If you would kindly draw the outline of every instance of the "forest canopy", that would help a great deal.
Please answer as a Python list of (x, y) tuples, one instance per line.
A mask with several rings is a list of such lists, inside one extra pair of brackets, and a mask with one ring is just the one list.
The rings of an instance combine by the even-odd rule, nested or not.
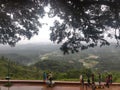
[(117, 42), (117, 44), (119, 44), (120, 36), (120, 1), (118, 0), (1, 0), (0, 3), (0, 44), (8, 44), (12, 46), (14, 46), (23, 36), (28, 38), (29, 40), (33, 35), (38, 34), (39, 28), (37, 28), (42, 26), (42, 25), (39, 20), (39, 18), (43, 18), (45, 14), (44, 8), (48, 5), (50, 6), (50, 10), (47, 15), (51, 18), (57, 16), (64, 21), (61, 23), (57, 19), (54, 23), (54, 25), (50, 27), (51, 32), (50, 37), (51, 41), (59, 43), (63, 42), (61, 49), (64, 53), (65, 54), (66, 53), (73, 52), (71, 53), (78, 52), (81, 48), (81, 50), (85, 49), (99, 45), (99, 46), (110, 45), (110, 43), (107, 38), (114, 38)]

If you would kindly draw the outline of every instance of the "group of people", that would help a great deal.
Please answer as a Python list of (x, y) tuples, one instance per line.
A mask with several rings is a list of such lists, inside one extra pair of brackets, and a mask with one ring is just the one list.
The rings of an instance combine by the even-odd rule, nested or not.
[(107, 77), (106, 75), (106, 85), (109, 89), (109, 85), (112, 84), (112, 75), (108, 75)]
[[(48, 86), (52, 86), (53, 84), (52, 79), (53, 81), (53, 77), (52, 72), (46, 73), (45, 71), (43, 74), (43, 80)], [(90, 86), (92, 86), (93, 90), (96, 90), (94, 89), (96, 85), (95, 84), (95, 75), (94, 74), (88, 75), (90, 74), (86, 74), (87, 78), (87, 84), (85, 85)], [(106, 81), (105, 86), (109, 88), (109, 85), (112, 84), (112, 75), (110, 74), (106, 76), (106, 78), (105, 83)], [(102, 78), (100, 73), (98, 73), (98, 81), (100, 87), (101, 85)], [(80, 75), (80, 82), (83, 87), (84, 87), (84, 79), (83, 75)]]
[[(90, 75), (86, 74), (87, 78), (87, 86), (90, 86), (91, 84), (92, 88), (96, 88), (95, 87), (95, 75), (94, 74)], [(105, 86), (109, 88), (109, 85), (112, 84), (112, 74), (111, 76), (110, 74), (106, 76), (106, 78), (105, 83), (106, 81)], [(100, 87), (101, 85), (102, 78), (100, 73), (98, 73), (98, 81)], [(84, 87), (84, 79), (83, 75), (80, 75), (80, 82), (83, 87)], [(96, 89), (92, 89), (94, 90)]]
[(53, 82), (52, 83), (53, 77), (52, 72), (46, 73), (45, 71), (43, 74), (43, 80), (48, 86), (52, 86)]

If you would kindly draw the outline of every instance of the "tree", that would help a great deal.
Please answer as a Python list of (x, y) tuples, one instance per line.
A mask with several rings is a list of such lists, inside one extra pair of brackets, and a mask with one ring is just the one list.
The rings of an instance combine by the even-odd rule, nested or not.
[[(20, 40), (21, 36), (27, 36), (25, 37), (30, 38), (35, 34), (37, 34), (38, 30), (38, 25), (40, 26), (42, 25), (38, 22), (38, 18), (43, 17), (45, 13), (44, 12), (44, 6), (48, 5), (48, 3), (51, 7), (50, 6), (50, 11), (48, 14), (50, 18), (57, 16), (64, 20), (61, 24), (59, 21), (55, 21), (53, 27), (52, 25), (50, 29), (51, 31), (50, 39), (54, 42), (60, 43), (64, 41), (63, 46), (62, 44), (61, 49), (64, 53), (66, 53), (73, 52), (71, 53), (78, 52), (80, 48), (81, 50), (86, 49), (90, 47), (94, 47), (98, 45), (102, 46), (105, 45), (110, 45), (109, 41), (105, 38), (107, 37), (116, 39), (118, 44), (120, 37), (120, 30), (119, 32), (120, 24), (120, 1), (118, 0), (1, 0), (1, 6), (0, 17), (1, 22), (0, 26), (1, 32), (0, 39), (0, 43), (6, 44), (13, 45), (18, 41)], [(108, 28), (112, 28), (112, 29), (114, 33), (111, 34), (111, 30)]]
[(44, 16), (44, 12), (43, 5), (39, 0), (0, 0), (0, 43), (4, 44), (8, 44), (12, 46), (14, 46), (21, 38), (26, 37), (29, 39), (35, 34), (37, 34), (39, 30), (38, 27), (42, 26), (41, 25), (38, 20), (39, 18)]
[[(78, 52), (79, 48), (82, 50), (85, 49), (99, 45), (101, 46), (105, 45), (109, 45), (111, 44), (107, 41), (106, 37), (112, 38), (112, 37), (116, 39), (118, 44), (120, 37), (120, 30), (119, 32), (120, 25), (119, 21), (120, 21), (119, 15), (120, 9), (120, 1), (116, 0), (61, 0), (57, 1), (55, 0), (51, 0), (51, 9), (50, 11), (65, 21), (61, 24), (60, 25), (59, 21), (55, 21), (55, 23), (53, 27), (51, 27), (51, 31), (52, 31), (51, 35), (51, 39), (52, 41), (56, 41), (58, 43), (62, 42), (65, 38), (65, 41), (61, 47), (61, 50), (65, 52), (63, 53), (68, 53), (71, 51), (72, 53), (77, 52)], [(110, 31), (109, 28), (112, 28), (114, 31), (114, 33)], [(105, 32), (108, 35), (106, 36), (105, 37)]]

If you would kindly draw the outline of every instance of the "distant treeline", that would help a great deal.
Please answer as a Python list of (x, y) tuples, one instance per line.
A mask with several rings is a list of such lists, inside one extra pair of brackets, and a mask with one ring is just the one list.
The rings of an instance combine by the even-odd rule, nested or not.
[[(103, 72), (99, 70), (88, 69), (88, 68), (83, 67), (81, 63), (77, 63), (73, 62), (77, 65), (72, 65), (72, 63), (63, 62), (51, 60), (40, 61), (40, 62), (30, 66), (27, 66), (21, 65), (15, 62), (11, 61), (8, 61), (10, 60), (4, 57), (0, 57), (0, 67), (1, 65), (0, 72), (0, 79), (5, 79), (8, 74), (11, 78), (12, 79), (24, 79), (28, 80), (26, 79), (38, 80), (42, 80), (43, 76), (43, 72), (46, 72), (47, 73), (51, 71), (53, 74), (54, 80), (70, 80), (79, 81), (79, 76), (82, 74), (84, 77), (86, 81), (87, 77), (86, 74), (89, 74), (90, 75), (94, 73), (95, 77), (95, 81), (98, 81), (98, 73), (100, 72), (102, 76), (102, 81), (105, 81), (105, 77), (109, 74), (112, 74), (113, 78), (113, 82), (120, 82), (120, 72), (114, 71), (105, 71)], [(9, 68), (9, 73), (8, 71)]]

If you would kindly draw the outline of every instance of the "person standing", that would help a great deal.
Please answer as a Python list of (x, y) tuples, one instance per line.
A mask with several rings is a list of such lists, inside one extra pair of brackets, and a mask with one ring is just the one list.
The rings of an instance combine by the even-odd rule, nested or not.
[(101, 85), (101, 81), (102, 77), (101, 79), (101, 75), (102, 74), (98, 73), (98, 77), (99, 85)]
[(92, 84), (94, 84), (95, 80), (94, 79), (94, 74), (91, 75)]
[(80, 75), (80, 82), (82, 86), (83, 88), (84, 86), (84, 82), (83, 75)]
[(110, 75), (106, 76), (106, 87), (110, 88), (109, 87), (109, 76)]
[(87, 85), (90, 86), (91, 84), (90, 79), (90, 75), (88, 74), (86, 74), (87, 78)]
[(43, 72), (43, 82), (46, 82), (47, 78), (47, 76), (46, 72)]
[(109, 79), (110, 77), (110, 84), (112, 84), (112, 75), (111, 73)]
[(52, 82), (53, 78), (52, 72), (51, 71), (48, 75), (48, 79), (50, 83), (49, 86), (52, 86)]

